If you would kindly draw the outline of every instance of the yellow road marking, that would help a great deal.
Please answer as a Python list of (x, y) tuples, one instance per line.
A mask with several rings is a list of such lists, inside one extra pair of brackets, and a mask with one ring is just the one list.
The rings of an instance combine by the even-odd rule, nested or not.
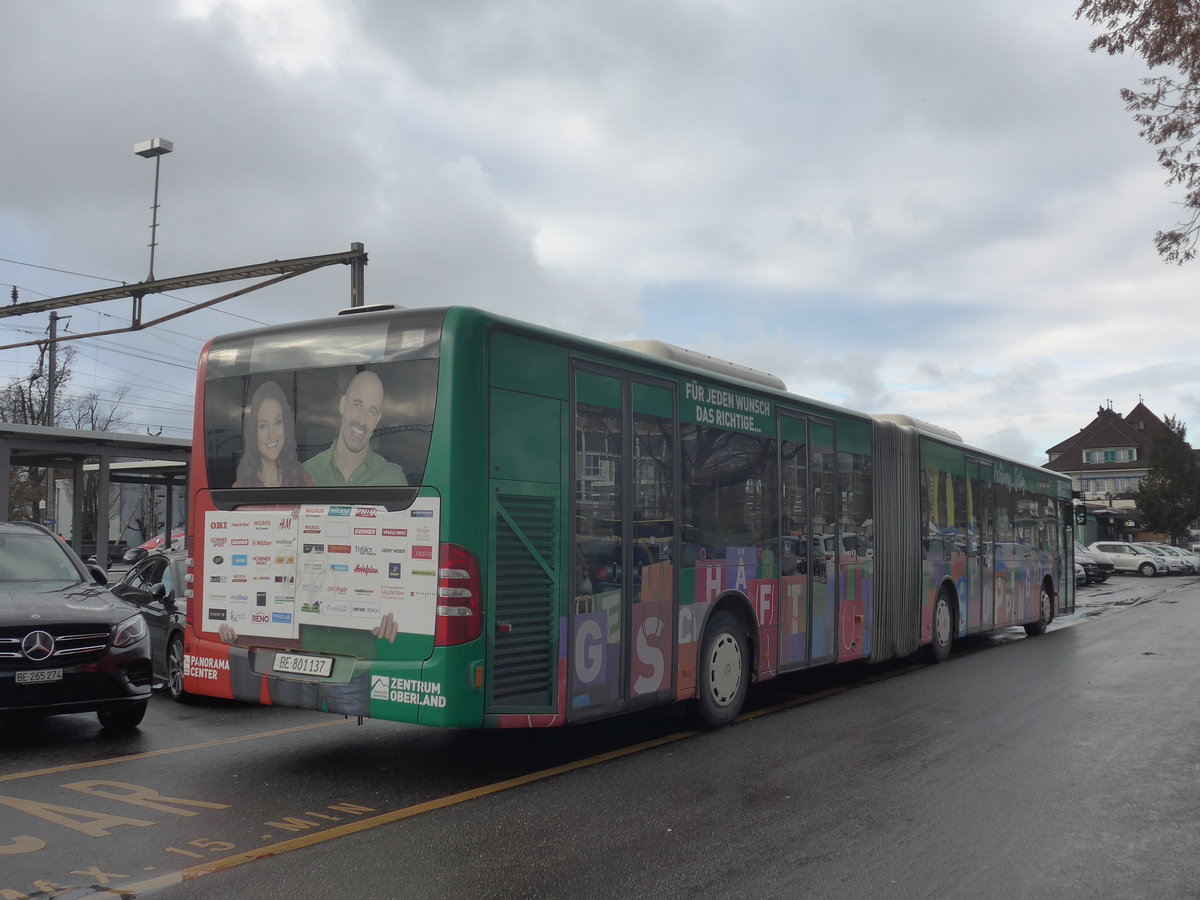
[[(687, 739), (704, 733), (694, 729), (679, 732), (594, 756), (428, 801), (258, 848), (116, 888), (88, 895), (95, 897), (128, 898), (234, 868), (257, 860), (306, 848), (424, 814), (452, 807), (470, 801)], [(912, 666), (813, 694), (792, 698), (779, 704), (742, 714), (736, 721), (742, 722), (830, 697), (860, 685), (872, 683), (922, 668), (922, 666)]]
[(303, 725), (183, 746), (129, 755), (3, 775), (0, 775), (0, 782), (7, 782), (42, 776), (74, 771), (187, 752), (290, 734), (354, 723), (354, 719), (333, 719), (335, 720)]

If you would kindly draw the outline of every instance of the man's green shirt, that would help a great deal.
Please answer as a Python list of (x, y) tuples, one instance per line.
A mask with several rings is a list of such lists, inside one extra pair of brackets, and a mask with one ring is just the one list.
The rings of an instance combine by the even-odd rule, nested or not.
[(389, 461), (373, 450), (369, 450), (365, 459), (354, 471), (349, 479), (344, 478), (341, 472), (334, 464), (334, 456), (335, 442), (333, 446), (307, 460), (302, 466), (312, 476), (315, 485), (321, 486), (342, 485), (373, 485), (406, 486), (407, 480), (403, 468), (398, 464)]

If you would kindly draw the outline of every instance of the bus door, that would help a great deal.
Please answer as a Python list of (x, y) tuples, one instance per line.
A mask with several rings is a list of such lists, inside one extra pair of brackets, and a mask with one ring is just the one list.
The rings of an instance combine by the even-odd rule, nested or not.
[(572, 603), (569, 611), (567, 660), (570, 688), (570, 718), (577, 720), (614, 711), (642, 698), (661, 699), (673, 693), (675, 664), (675, 615), (678, 571), (676, 392), (673, 383), (580, 365), (574, 376), (572, 482), (575, 486)]
[(785, 670), (804, 667), (810, 663), (814, 590), (819, 586), (824, 589), (826, 579), (824, 541), (814, 530), (811, 448), (808, 419), (781, 408), (780, 421), (781, 529), (783, 533), (784, 550), (781, 555), (780, 584), (782, 632), (780, 644), (780, 667)]
[(839, 586), (842, 580), (843, 553), (838, 536), (839, 527), (838, 486), (834, 432), (832, 424), (816, 421), (809, 421), (810, 449), (812, 531), (822, 547), (819, 559), (814, 560), (809, 613), (809, 661), (814, 664), (834, 661), (837, 656), (837, 617)]
[(994, 624), (995, 570), (994, 560), (995, 544), (995, 503), (993, 485), (993, 468), (990, 462), (968, 459), (966, 463), (967, 491), (967, 631), (990, 630)]

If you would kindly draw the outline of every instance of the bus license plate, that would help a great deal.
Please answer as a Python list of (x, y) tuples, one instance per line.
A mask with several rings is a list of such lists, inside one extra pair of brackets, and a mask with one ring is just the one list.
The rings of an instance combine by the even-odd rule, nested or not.
[(63, 679), (63, 669), (46, 669), (42, 670), (19, 671), (15, 673), (15, 682), (18, 684), (36, 684), (54, 682), (59, 681)]
[(328, 677), (332, 674), (333, 658), (328, 656), (317, 656), (280, 652), (275, 655), (273, 666), (274, 671), (284, 673), (323, 677)]

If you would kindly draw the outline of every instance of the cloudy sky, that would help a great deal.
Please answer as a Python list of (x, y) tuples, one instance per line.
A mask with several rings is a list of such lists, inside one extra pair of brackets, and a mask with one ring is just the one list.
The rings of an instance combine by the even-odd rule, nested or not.
[[(1030, 462), (1089, 422), (1102, 403), (1127, 413), (1139, 400), (1200, 430), (1195, 299), (1200, 265), (1168, 266), (1155, 255), (1151, 235), (1176, 223), (1177, 200), (1116, 93), (1145, 74), (1138, 60), (1089, 54), (1094, 28), (1073, 18), (1075, 0), (864, 2), (860, 0), (442, 0), (9, 0), (0, 6), (0, 291), (33, 301), (147, 278), (155, 163), (133, 154), (134, 143), (162, 136), (176, 148), (161, 161), (157, 278), (367, 247), (366, 301), (416, 306), (464, 303), (604, 340), (656, 338), (771, 371), (798, 393), (868, 412), (903, 412), (956, 430), (968, 441)], [(331, 313), (349, 304), (349, 269), (338, 265), (138, 333), (78, 341), (72, 390), (110, 396), (123, 385), (132, 429), (187, 435), (196, 356), (208, 336)], [(120, 327), (132, 314), (128, 299), (63, 311), (74, 334)], [(242, 282), (146, 299), (146, 320), (247, 285)], [(47, 314), (0, 318), (0, 343), (13, 344), (43, 335)], [(0, 382), (29, 373), (36, 349), (0, 350)]]

